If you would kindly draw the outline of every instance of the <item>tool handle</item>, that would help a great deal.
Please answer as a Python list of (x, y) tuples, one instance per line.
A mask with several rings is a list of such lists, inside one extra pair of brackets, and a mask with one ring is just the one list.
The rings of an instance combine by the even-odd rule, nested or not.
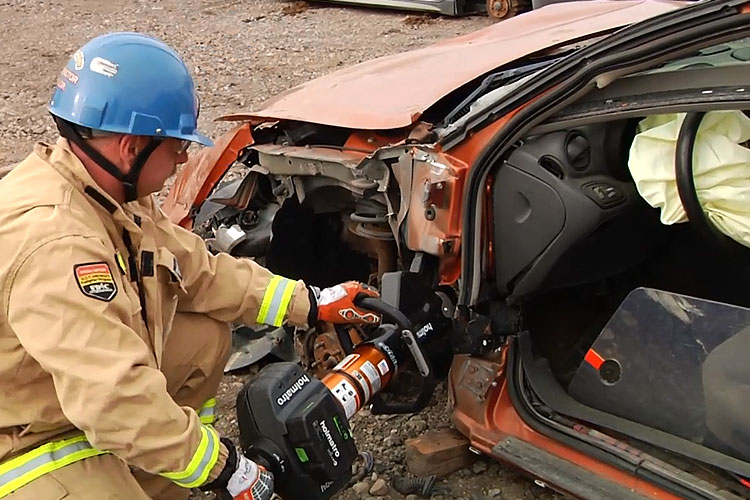
[(354, 298), (354, 304), (358, 307), (372, 311), (382, 315), (384, 319), (389, 319), (396, 323), (402, 329), (412, 330), (413, 326), (411, 322), (405, 314), (395, 307), (387, 303), (380, 299), (364, 295), (360, 295)]

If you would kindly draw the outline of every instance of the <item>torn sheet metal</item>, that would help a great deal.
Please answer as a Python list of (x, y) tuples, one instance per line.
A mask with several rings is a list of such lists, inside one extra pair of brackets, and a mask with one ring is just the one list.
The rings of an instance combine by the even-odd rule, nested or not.
[(393, 165), (394, 173), (401, 189), (401, 204), (397, 217), (399, 227), (403, 226), (406, 246), (413, 251), (420, 251), (440, 257), (441, 283), (453, 283), (459, 275), (458, 263), (460, 258), (461, 210), (465, 178), (468, 166), (459, 160), (443, 153), (419, 150), (415, 148)]
[(253, 147), (259, 154), (258, 163), (272, 175), (283, 176), (300, 176), (311, 177), (320, 176), (336, 180), (349, 190), (362, 194), (366, 189), (374, 189), (379, 186), (374, 179), (368, 179), (362, 171), (361, 166), (368, 158), (367, 154), (359, 151), (340, 150), (335, 148), (284, 146), (268, 144)]
[(298, 358), (295, 352), (293, 340), (294, 327), (258, 327), (258, 330), (243, 325), (232, 332), (232, 353), (223, 371), (227, 372), (249, 366), (262, 360), (268, 356), (273, 356), (274, 361), (298, 362)]
[(188, 217), (193, 209), (199, 207), (211, 192), (226, 171), (237, 159), (242, 149), (254, 143), (249, 124), (243, 124), (226, 133), (216, 140), (213, 147), (201, 149), (197, 154), (191, 156), (175, 182), (163, 204), (162, 208), (172, 222), (187, 227), (191, 226), (192, 220)]

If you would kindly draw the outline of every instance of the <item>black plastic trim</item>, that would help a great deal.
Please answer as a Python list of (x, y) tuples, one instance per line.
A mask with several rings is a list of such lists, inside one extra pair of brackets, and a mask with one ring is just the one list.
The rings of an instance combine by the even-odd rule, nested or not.
[(592, 106), (558, 115), (536, 126), (530, 131), (528, 135), (536, 135), (599, 123), (636, 118), (641, 118), (646, 115), (700, 111), (750, 109), (750, 91), (742, 94), (730, 89), (714, 90), (714, 94), (698, 96), (694, 94), (672, 94), (670, 98), (666, 99), (662, 96), (651, 95), (638, 101), (628, 100), (617, 101), (616, 106), (607, 106), (604, 102), (592, 103)]
[(569, 494), (589, 500), (609, 500), (613, 499), (624, 500), (649, 500), (645, 496), (610, 481), (593, 472), (514, 437), (508, 436), (496, 444), (492, 449), (492, 455), (505, 462), (512, 463)]
[(525, 333), (519, 342), (520, 357), (529, 386), (542, 402), (557, 412), (577, 420), (590, 423), (659, 447), (687, 457), (725, 470), (729, 470), (745, 477), (750, 477), (750, 464), (710, 449), (688, 440), (590, 407), (576, 401), (563, 390), (554, 378), (548, 367), (532, 360), (531, 342)]
[(522, 390), (520, 386), (523, 375), (523, 368), (518, 351), (518, 338), (513, 338), (508, 349), (508, 368), (507, 375), (509, 396), (514, 407), (520, 418), (532, 429), (563, 444), (628, 473), (642, 478), (665, 490), (675, 494), (687, 500), (715, 500), (711, 498), (686, 489), (662, 477), (609, 453), (602, 449), (558, 431), (547, 425), (537, 413), (528, 406), (521, 394)]

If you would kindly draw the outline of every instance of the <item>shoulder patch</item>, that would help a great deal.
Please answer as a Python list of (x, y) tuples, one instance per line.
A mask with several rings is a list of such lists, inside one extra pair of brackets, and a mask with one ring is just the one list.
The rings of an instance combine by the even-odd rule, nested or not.
[(74, 274), (77, 284), (84, 295), (107, 302), (111, 301), (117, 295), (117, 287), (112, 275), (109, 265), (105, 262), (97, 262), (74, 265)]

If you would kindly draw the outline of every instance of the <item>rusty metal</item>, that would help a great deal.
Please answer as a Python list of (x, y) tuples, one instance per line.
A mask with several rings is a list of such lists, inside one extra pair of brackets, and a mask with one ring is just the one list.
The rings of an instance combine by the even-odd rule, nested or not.
[(486, 0), (486, 6), (488, 15), (493, 18), (499, 20), (508, 19), (528, 10), (531, 9), (531, 0)]
[(337, 337), (335, 332), (324, 332), (315, 337), (313, 348), (314, 361), (312, 367), (316, 374), (325, 374), (337, 365), (343, 359), (345, 355)]
[(351, 245), (352, 247), (364, 252), (372, 259), (377, 261), (377, 266), (376, 273), (378, 282), (384, 273), (396, 270), (397, 262), (397, 247), (390, 226), (383, 224), (376, 224), (356, 223), (350, 221), (347, 226), (349, 229), (342, 234), (342, 239)]
[(457, 386), (458, 390), (465, 390), (475, 395), (479, 401), (483, 401), (487, 396), (490, 389), (497, 386), (496, 379), (503, 373), (504, 365), (504, 360), (498, 361), (475, 358), (466, 358), (457, 374)]
[(486, 7), (488, 15), (496, 19), (502, 19), (508, 16), (511, 10), (511, 0), (486, 0)]
[[(336, 332), (330, 324), (324, 325), (330, 329), (323, 331), (316, 329), (310, 329), (303, 335), (301, 339), (298, 337), (296, 348), (303, 366), (307, 369), (313, 372), (316, 377), (321, 378), (331, 371), (337, 364), (343, 360), (346, 355)], [(354, 346), (361, 343), (363, 339), (359, 332), (354, 327), (350, 327), (346, 330)]]
[(378, 283), (382, 278), (383, 274), (387, 272), (395, 271), (397, 262), (396, 247), (394, 242), (383, 239), (370, 239), (367, 245), (368, 250), (373, 251), (376, 255), (378, 264), (377, 273)]

